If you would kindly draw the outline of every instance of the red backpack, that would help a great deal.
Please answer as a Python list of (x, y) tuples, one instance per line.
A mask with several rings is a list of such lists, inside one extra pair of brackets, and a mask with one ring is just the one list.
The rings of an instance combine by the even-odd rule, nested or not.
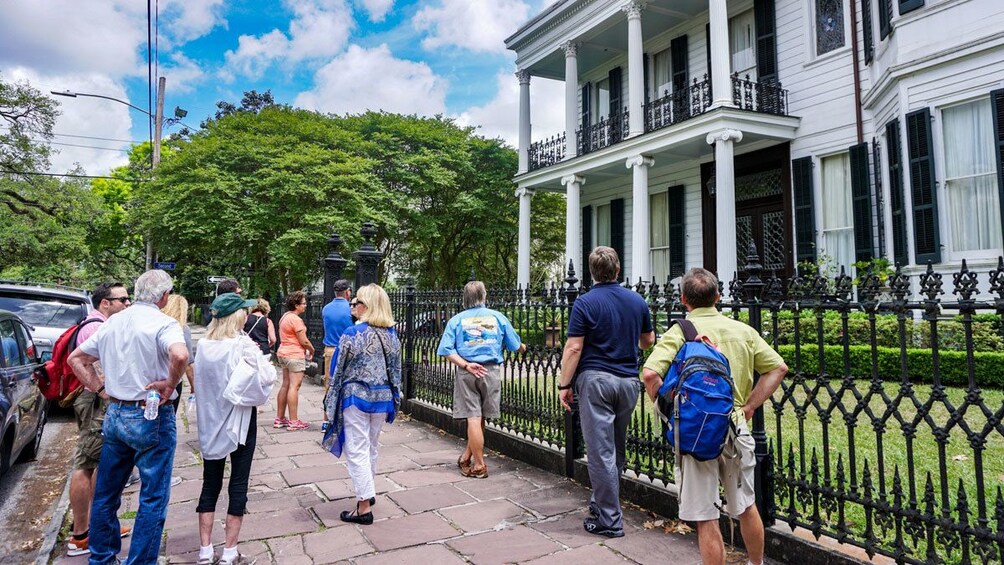
[(99, 318), (89, 318), (76, 325), (72, 326), (59, 336), (53, 346), (51, 359), (46, 362), (39, 373), (39, 377), (37, 383), (42, 395), (50, 401), (56, 401), (63, 407), (69, 405), (76, 396), (82, 385), (67, 362), (69, 356), (76, 347), (77, 339), (80, 329), (84, 326), (93, 322), (101, 322)]

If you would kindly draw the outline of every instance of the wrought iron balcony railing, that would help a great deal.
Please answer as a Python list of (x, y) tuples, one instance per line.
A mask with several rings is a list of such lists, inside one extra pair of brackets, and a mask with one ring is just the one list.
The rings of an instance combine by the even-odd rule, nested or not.
[(626, 106), (623, 111), (600, 120), (595, 124), (589, 125), (577, 131), (578, 143), (578, 155), (583, 155), (615, 144), (627, 138), (629, 131), (629, 113)]
[(671, 92), (666, 91), (662, 97), (645, 104), (645, 131), (650, 132), (676, 124), (706, 112), (711, 104), (711, 82), (705, 73), (703, 80), (693, 79), (693, 83), (685, 88)]
[(529, 146), (528, 155), (528, 170), (532, 171), (556, 164), (564, 159), (566, 154), (566, 137), (565, 132), (550, 138), (535, 142)]
[(775, 81), (752, 81), (748, 73), (742, 79), (737, 72), (731, 76), (732, 86), (733, 103), (740, 109), (776, 115), (786, 116), (788, 107), (787, 90), (783, 89), (780, 83)]

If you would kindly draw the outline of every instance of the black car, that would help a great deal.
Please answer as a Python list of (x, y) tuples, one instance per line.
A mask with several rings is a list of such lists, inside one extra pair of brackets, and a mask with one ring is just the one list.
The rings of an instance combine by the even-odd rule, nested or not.
[(13, 462), (32, 460), (38, 452), (46, 419), (47, 403), (36, 385), (37, 373), (42, 363), (28, 327), (17, 315), (0, 309), (0, 475), (5, 474)]

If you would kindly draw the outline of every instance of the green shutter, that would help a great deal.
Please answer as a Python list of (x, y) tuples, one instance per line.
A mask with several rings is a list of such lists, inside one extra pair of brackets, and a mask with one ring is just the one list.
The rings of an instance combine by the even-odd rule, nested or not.
[(794, 214), (796, 237), (796, 258), (798, 262), (807, 261), (816, 262), (814, 199), (813, 176), (813, 165), (811, 156), (792, 160), (792, 182), (794, 202)]
[(886, 124), (886, 141), (887, 155), (890, 183), (890, 207), (892, 215), (892, 226), (894, 259), (895, 263), (902, 265), (909, 263), (907, 244), (906, 219), (902, 159), (902, 150), (899, 124), (898, 119)]
[(993, 116), (993, 124), (995, 135), (995, 150), (998, 178), (999, 200), (999, 205), (1001, 209), (1002, 231), (1004, 231), (1004, 89), (991, 91), (991, 109)]
[(689, 79), (688, 74), (688, 40), (686, 34), (672, 40), (670, 48), (672, 81), (674, 92), (682, 91), (687, 88)]
[(683, 275), (686, 268), (685, 254), (686, 250), (685, 209), (685, 189), (683, 185), (669, 187), (668, 192), (669, 252), (669, 278), (675, 278)]
[(862, 10), (862, 25), (863, 35), (862, 33), (865, 65), (869, 64), (873, 61), (874, 53), (874, 47), (872, 25), (872, 19), (871, 0), (862, 0), (861, 8)]
[(932, 141), (931, 114), (929, 108), (925, 108), (906, 115), (911, 192), (912, 199), (915, 255), (917, 264), (940, 263), (941, 259), (935, 170)]
[(625, 202), (623, 198), (611, 200), (610, 205), (610, 245), (617, 253), (621, 266), (621, 279), (623, 282), (625, 275), (625, 251), (624, 247), (625, 243)]
[(880, 39), (883, 40), (891, 33), (892, 7), (892, 2), (895, 0), (878, 0), (878, 12), (880, 32)]
[(581, 227), (582, 255), (580, 264), (577, 267), (576, 271), (582, 285), (589, 286), (591, 282), (591, 278), (588, 265), (588, 257), (592, 250), (593, 246), (592, 232), (593, 230), (593, 207), (588, 205), (582, 208)]
[(899, 13), (901, 16), (909, 12), (920, 8), (924, 6), (926, 0), (899, 0)]
[(873, 220), (873, 212), (871, 194), (869, 163), (869, 151), (867, 142), (849, 147), (851, 180), (852, 208), (855, 250), (855, 261), (869, 261), (874, 257)]
[(775, 0), (754, 0), (754, 12), (757, 40), (756, 48), (757, 64), (757, 77), (760, 82), (776, 82), (778, 78), (777, 63), (776, 40)]
[(610, 70), (608, 74), (609, 88), (610, 95), (609, 102), (609, 112), (608, 116), (612, 117), (619, 114), (623, 111), (622, 104), (622, 70), (619, 66)]

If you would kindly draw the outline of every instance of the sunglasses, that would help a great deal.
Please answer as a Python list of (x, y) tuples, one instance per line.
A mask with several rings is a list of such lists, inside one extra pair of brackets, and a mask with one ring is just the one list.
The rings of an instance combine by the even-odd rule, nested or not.
[(106, 298), (109, 302), (113, 301), (117, 301), (123, 304), (129, 303), (132, 300), (127, 296), (125, 297)]
[(354, 300), (350, 302), (350, 307), (355, 307), (359, 305), (366, 305), (362, 302), (357, 300)]

